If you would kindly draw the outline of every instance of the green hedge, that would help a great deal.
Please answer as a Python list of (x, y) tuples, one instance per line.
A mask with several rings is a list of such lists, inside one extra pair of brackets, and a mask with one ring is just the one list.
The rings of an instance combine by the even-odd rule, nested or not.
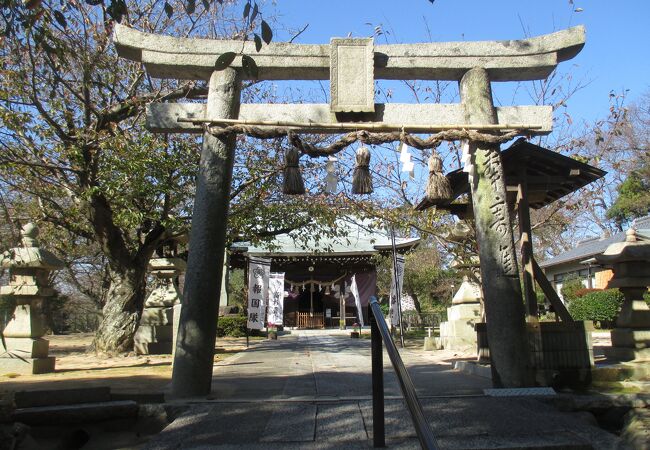
[(589, 292), (584, 295), (573, 299), (569, 302), (568, 309), (574, 320), (589, 320), (600, 323), (601, 328), (612, 326), (618, 314), (623, 301), (623, 296), (618, 289), (612, 289), (600, 291)]
[(228, 336), (233, 337), (242, 337), (246, 335), (246, 330), (247, 320), (246, 316), (221, 316), (218, 320), (217, 332), (217, 336), (220, 337)]

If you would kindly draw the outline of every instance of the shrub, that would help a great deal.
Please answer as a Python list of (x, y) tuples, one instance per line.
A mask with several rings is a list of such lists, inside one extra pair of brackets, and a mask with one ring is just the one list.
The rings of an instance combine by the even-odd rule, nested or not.
[(239, 315), (235, 316), (223, 316), (218, 318), (217, 335), (219, 337), (229, 336), (232, 337), (242, 337), (246, 335), (246, 330), (247, 320), (246, 316)]
[(616, 289), (590, 292), (581, 297), (574, 298), (568, 305), (568, 309), (574, 320), (590, 320), (595, 322), (599, 322), (600, 327), (611, 327), (618, 314), (623, 301), (623, 296), (621, 292)]
[(575, 297), (582, 297), (587, 294), (589, 293), (596, 292), (600, 292), (604, 289), (590, 288), (583, 288), (577, 290), (573, 293)]
[(576, 276), (570, 276), (564, 280), (562, 285), (561, 292), (563, 298), (566, 302), (570, 302), (577, 297), (576, 292), (584, 289), (584, 286), (580, 278)]

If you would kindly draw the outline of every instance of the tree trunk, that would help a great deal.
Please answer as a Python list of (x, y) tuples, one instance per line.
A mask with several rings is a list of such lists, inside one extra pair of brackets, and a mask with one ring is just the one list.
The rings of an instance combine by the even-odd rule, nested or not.
[(111, 270), (111, 282), (107, 296), (108, 300), (103, 309), (103, 318), (96, 332), (93, 347), (95, 351), (112, 354), (133, 351), (133, 340), (141, 315), (145, 297), (146, 278), (145, 280), (146, 266), (141, 268), (133, 268), (123, 271), (117, 271)]
[(115, 223), (111, 206), (102, 193), (91, 196), (89, 207), (90, 219), (96, 238), (108, 260), (110, 284), (103, 309), (103, 317), (95, 336), (93, 347), (95, 351), (110, 354), (129, 352), (133, 350), (133, 339), (139, 323), (146, 295), (146, 276), (149, 259), (162, 239), (164, 228), (156, 225), (147, 235), (137, 250), (128, 248), (121, 230)]

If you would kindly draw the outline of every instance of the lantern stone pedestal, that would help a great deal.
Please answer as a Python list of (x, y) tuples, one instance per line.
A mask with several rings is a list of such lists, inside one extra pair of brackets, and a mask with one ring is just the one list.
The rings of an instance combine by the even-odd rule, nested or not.
[(642, 361), (646, 364), (650, 359), (650, 310), (642, 297), (650, 285), (650, 242), (640, 241), (633, 227), (627, 231), (626, 241), (613, 244), (608, 247), (603, 254), (596, 256), (597, 262), (612, 268), (614, 275), (606, 287), (611, 288), (617, 288), (624, 294), (624, 302), (616, 323), (616, 327), (611, 333), (612, 347), (604, 350), (608, 359), (618, 361)]
[(185, 270), (186, 262), (179, 258), (153, 258), (149, 264), (149, 268), (155, 279), (156, 286), (145, 302), (144, 308), (139, 327), (134, 337), (134, 349), (137, 354), (171, 354), (175, 345), (175, 328), (174, 324), (177, 320), (178, 310), (180, 309), (181, 295), (174, 280)]
[(51, 271), (63, 268), (63, 263), (57, 257), (47, 250), (38, 247), (38, 228), (30, 222), (21, 229), (22, 239), (22, 247), (14, 248), (0, 255), (0, 266), (9, 269), (10, 277), (9, 285), (0, 287), (0, 295), (13, 297), (17, 305), (12, 318), (3, 331), (5, 345), (0, 356), (0, 373), (35, 374), (54, 372), (56, 358), (48, 356), (49, 341), (43, 339), (46, 329), (43, 307), (48, 297), (54, 296), (54, 290), (49, 284), (48, 277)]
[(468, 276), (464, 276), (463, 282), (453, 298), (451, 307), (447, 309), (447, 321), (440, 324), (440, 346), (445, 349), (458, 350), (472, 350), (476, 348), (477, 342), (477, 337), (474, 324), (481, 321), (481, 301), (482, 297), (481, 288), (477, 283), (469, 280)]

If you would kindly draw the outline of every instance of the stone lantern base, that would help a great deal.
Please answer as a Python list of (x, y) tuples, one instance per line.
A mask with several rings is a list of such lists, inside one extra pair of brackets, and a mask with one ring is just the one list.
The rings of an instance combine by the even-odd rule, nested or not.
[(0, 356), (0, 369), (1, 375), (12, 374), (18, 374), (22, 375), (50, 373), (55, 371), (55, 357), (33, 358), (29, 358), (28, 352), (8, 351), (6, 353)]
[(472, 350), (476, 349), (477, 341), (477, 335), (474, 326), (475, 323), (481, 321), (481, 290), (479, 285), (467, 279), (466, 277), (452, 301), (452, 306), (447, 309), (447, 321), (440, 324), (440, 332), (439, 347), (452, 350)]
[(611, 331), (612, 348), (605, 348), (605, 354), (608, 359), (619, 361), (650, 361), (650, 309), (644, 300), (630, 300), (626, 300), (617, 322), (617, 327)]
[[(3, 332), (6, 351), (0, 355), (0, 375), (12, 373), (21, 374), (38, 374), (54, 372), (55, 364), (55, 357), (48, 357), (49, 341), (40, 337), (44, 334), (44, 321), (42, 315), (30, 304), (17, 305), (12, 318), (7, 325)], [(2, 288), (3, 292), (8, 290)]]

